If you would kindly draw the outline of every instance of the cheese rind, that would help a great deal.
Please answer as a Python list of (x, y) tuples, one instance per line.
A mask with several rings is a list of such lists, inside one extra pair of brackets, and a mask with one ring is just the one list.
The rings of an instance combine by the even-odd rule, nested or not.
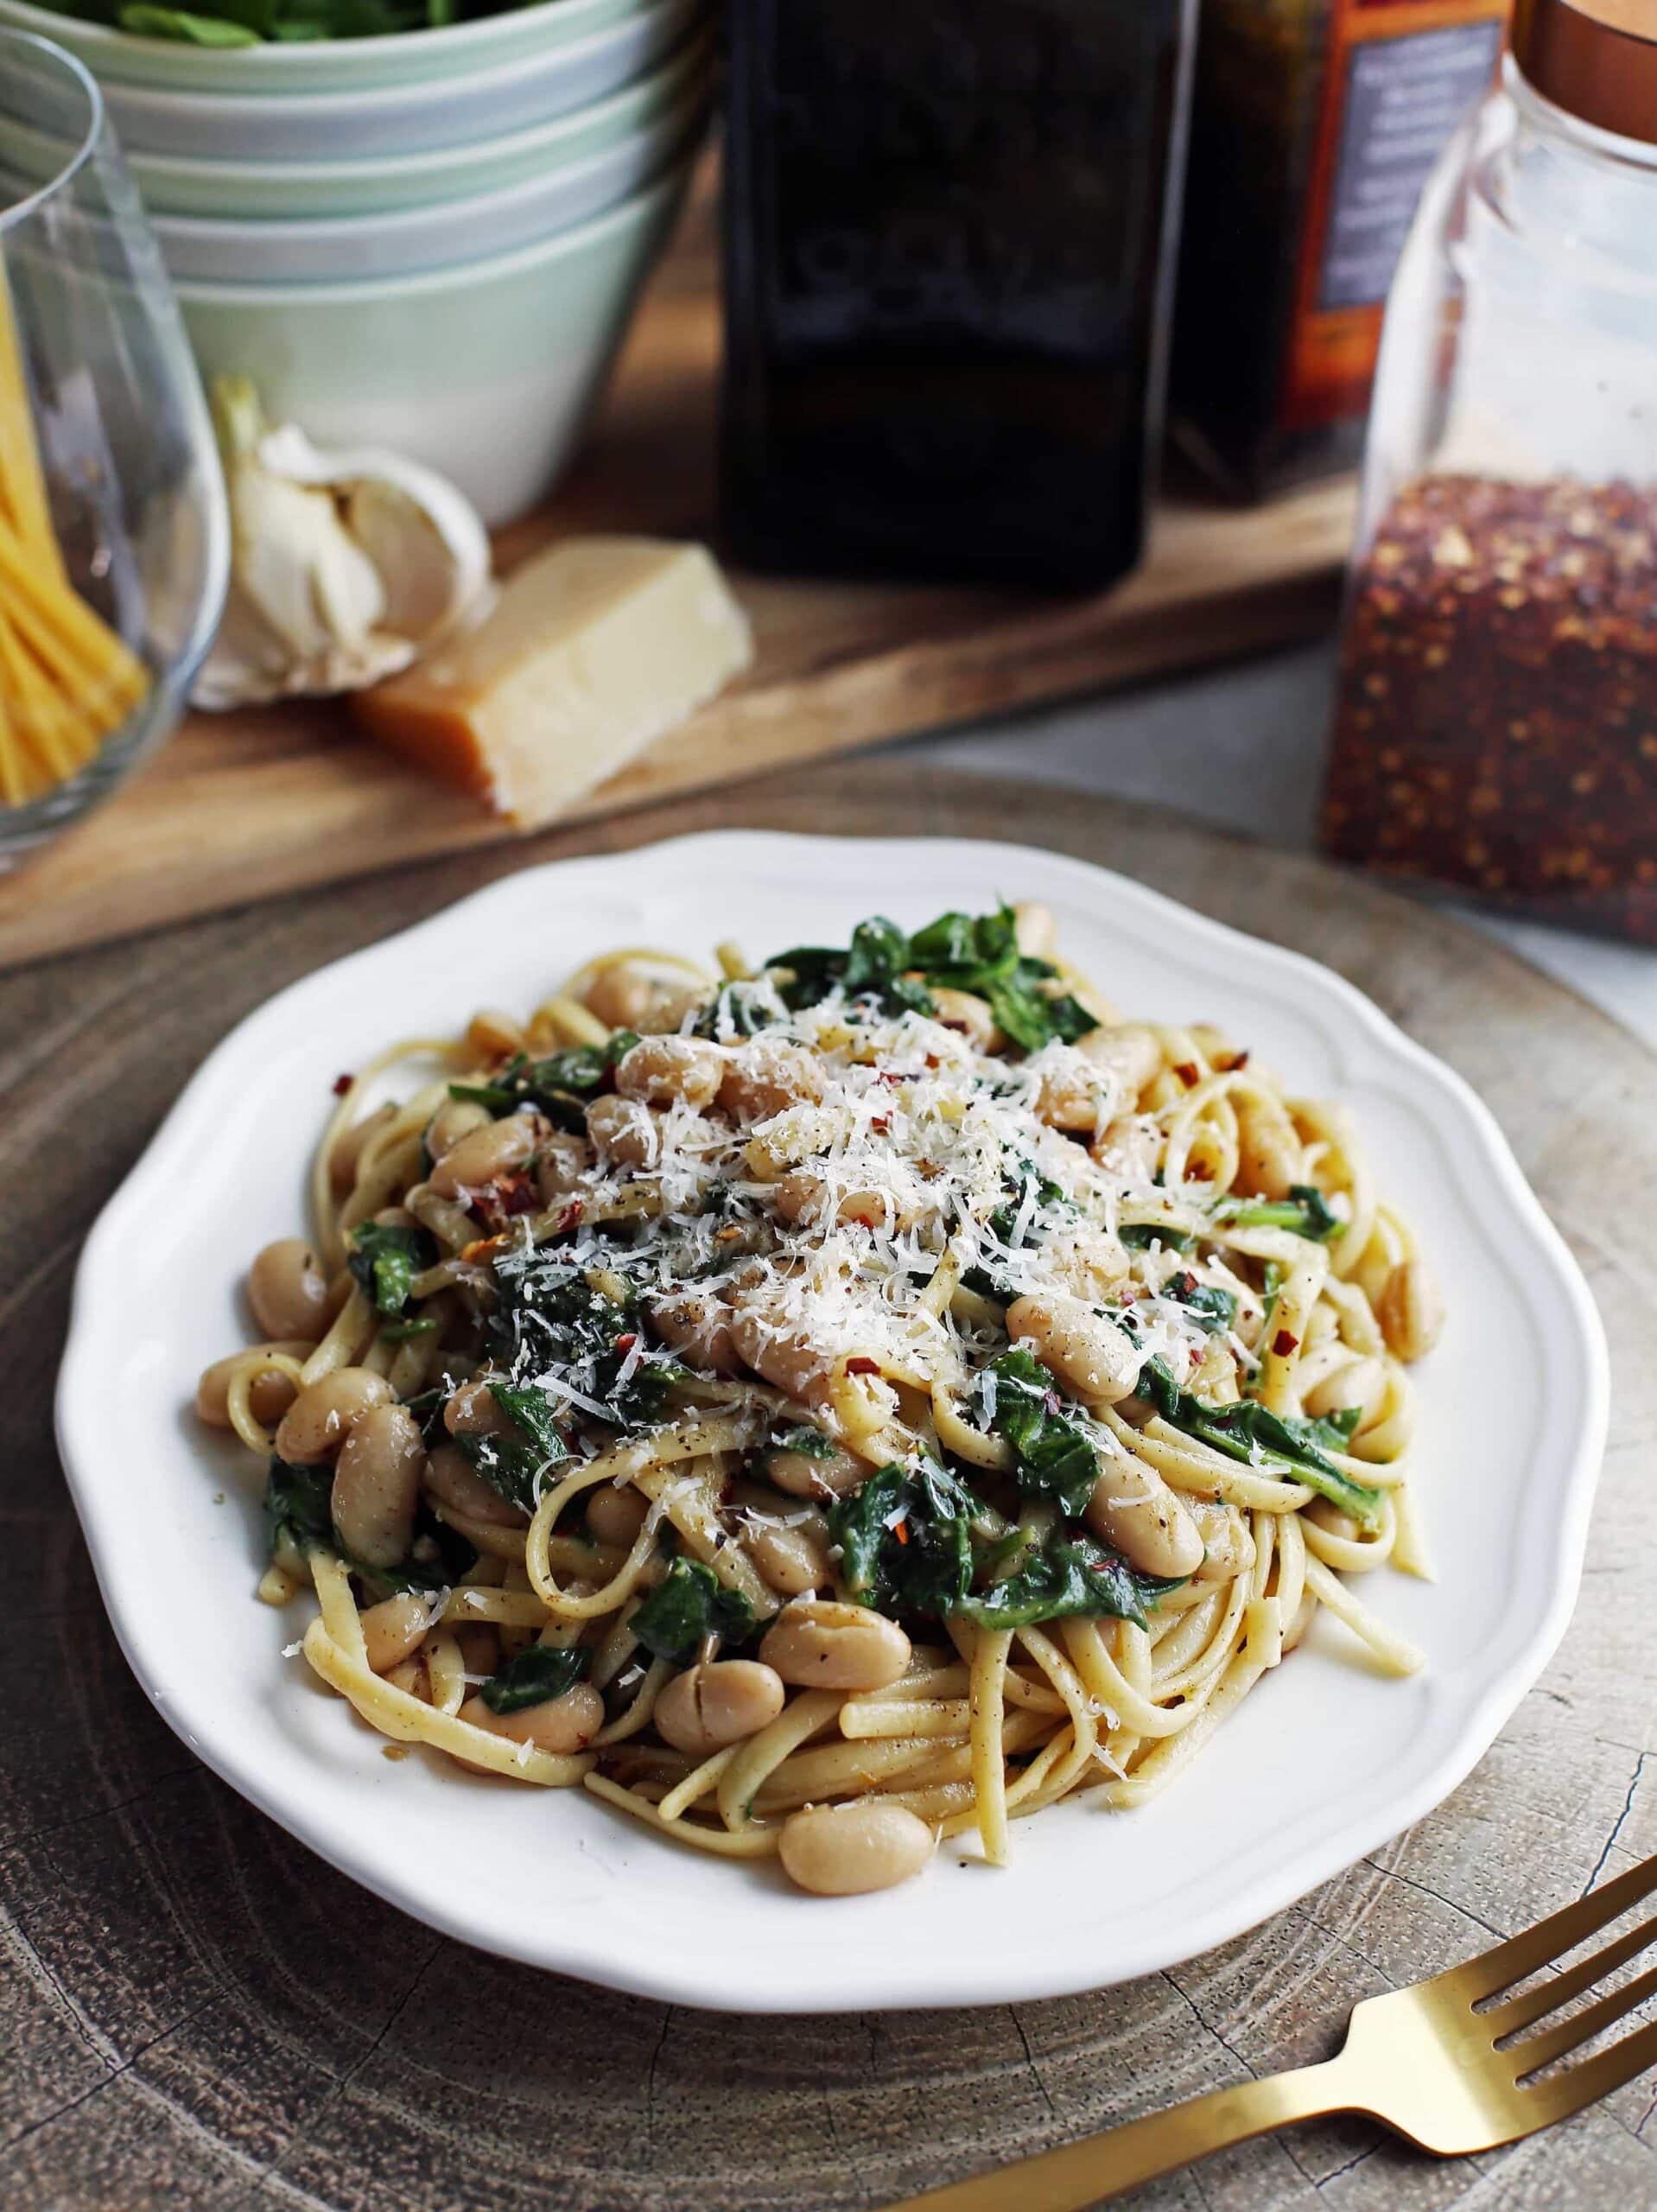
[(548, 821), (706, 702), (753, 658), (748, 622), (709, 554), (701, 546), (619, 537), (567, 540), (514, 572), (490, 616), (474, 630), (438, 645), (410, 670), (355, 697), (353, 710), (377, 739), (484, 798), (498, 811), (527, 826)]

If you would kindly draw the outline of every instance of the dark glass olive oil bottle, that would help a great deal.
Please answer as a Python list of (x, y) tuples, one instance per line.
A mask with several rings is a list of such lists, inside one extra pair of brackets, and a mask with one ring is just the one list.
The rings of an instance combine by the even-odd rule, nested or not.
[(1101, 588), (1134, 566), (1142, 550), (1149, 471), (1159, 436), (1168, 290), (1183, 156), (1196, 0), (727, 0), (730, 61), (724, 203), (726, 344), (721, 469), (726, 543), (746, 565), (775, 570)]

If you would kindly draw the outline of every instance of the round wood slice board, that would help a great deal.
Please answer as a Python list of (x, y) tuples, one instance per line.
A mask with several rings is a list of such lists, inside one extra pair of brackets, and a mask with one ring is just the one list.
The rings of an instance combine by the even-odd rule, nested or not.
[[(187, 2212), (302, 2205), (340, 2212), (870, 2206), (1235, 2079), (1328, 2055), (1355, 1999), (1435, 1971), (1576, 1897), (1599, 1874), (1657, 1849), (1653, 1683), (1657, 1675), (1654, 1229), (1657, 1230), (1657, 1062), (1628, 1033), (1468, 926), (1333, 870), (1094, 798), (932, 772), (899, 759), (841, 766), (209, 920), (28, 970), (0, 982), (7, 1109), (1, 1118), (0, 1522), (8, 1567), (0, 1631), (0, 2202), (10, 2212)], [(728, 823), (867, 834), (924, 831), (1021, 840), (1113, 866), (1226, 921), (1316, 956), (1353, 980), (1483, 1094), (1595, 1287), (1610, 1332), (1616, 1384), (1611, 1443), (1577, 1618), (1559, 1656), (1466, 1785), (1419, 1827), (1240, 1942), (1169, 1974), (1095, 1996), (978, 2012), (759, 2020), (666, 2008), (502, 1963), (434, 1935), (340, 1878), (209, 1775), (147, 1705), (115, 1646), (54, 1455), (48, 1400), (79, 1241), (191, 1069), (241, 1014), (290, 979), (529, 861)], [(1657, 2087), (1648, 2076), (1554, 2133), (1479, 2161), (1440, 2165), (1357, 2120), (1315, 2124), (1237, 2150), (1140, 2193), (1145, 2206), (1395, 2212), (1450, 2207), (1627, 2209), (1657, 2202)], [(697, 938), (718, 934), (718, 886)]]

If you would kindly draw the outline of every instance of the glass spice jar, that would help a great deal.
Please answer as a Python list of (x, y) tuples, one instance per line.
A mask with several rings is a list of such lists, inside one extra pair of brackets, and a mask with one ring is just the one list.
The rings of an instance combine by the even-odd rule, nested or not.
[(1321, 835), (1328, 850), (1349, 861), (1442, 881), (1536, 917), (1657, 944), (1657, 10), (1646, 0), (1520, 0), (1501, 82), (1451, 146), (1427, 190), (1389, 297), (1369, 433)]

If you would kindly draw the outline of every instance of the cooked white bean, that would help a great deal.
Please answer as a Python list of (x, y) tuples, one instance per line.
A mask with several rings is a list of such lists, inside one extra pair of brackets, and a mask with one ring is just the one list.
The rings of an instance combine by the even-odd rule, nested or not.
[(533, 1116), (514, 1113), (464, 1134), (436, 1163), (429, 1179), (429, 1188), (440, 1197), (452, 1200), (485, 1188), (500, 1178), (523, 1166), (535, 1152), (544, 1132), (543, 1125)]
[(317, 1379), (302, 1390), (282, 1419), (276, 1435), (276, 1452), (282, 1459), (297, 1464), (314, 1464), (333, 1458), (344, 1443), (351, 1424), (369, 1409), (388, 1404), (393, 1395), (386, 1378), (365, 1368), (344, 1367)]
[(1102, 1026), (1082, 1035), (1076, 1048), (1101, 1070), (1114, 1077), (1122, 1090), (1122, 1110), (1130, 1110), (1161, 1067), (1163, 1057), (1161, 1043), (1153, 1029), (1144, 1024), (1125, 1023)]
[(912, 1653), (910, 1639), (898, 1624), (866, 1607), (829, 1600), (809, 1600), (788, 1605), (768, 1630), (759, 1646), (760, 1657), (787, 1683), (807, 1688), (867, 1694), (888, 1687), (905, 1672)]
[(550, 1205), (573, 1193), (594, 1161), (593, 1147), (580, 1136), (556, 1131), (544, 1139), (536, 1160), (536, 1177), (538, 1192), (544, 1205)]
[(657, 1730), (671, 1746), (694, 1757), (703, 1757), (727, 1745), (750, 1738), (778, 1717), (784, 1702), (784, 1683), (770, 1666), (750, 1661), (716, 1661), (691, 1668), (670, 1679), (657, 1700), (652, 1716)]
[(662, 1143), (657, 1116), (640, 1100), (619, 1095), (605, 1095), (592, 1100), (587, 1109), (587, 1128), (593, 1144), (605, 1159), (621, 1166), (643, 1168), (656, 1165), (662, 1157)]
[(314, 1344), (321, 1338), (329, 1323), (331, 1301), (327, 1280), (317, 1255), (303, 1239), (280, 1239), (263, 1248), (253, 1262), (247, 1280), (248, 1300), (260, 1331), (270, 1339), (306, 1338)]
[(515, 1017), (497, 1008), (483, 1008), (473, 1016), (466, 1033), (467, 1048), (479, 1058), (489, 1061), (505, 1059), (526, 1049), (527, 1039), (524, 1027)]
[(417, 1652), (389, 1670), (384, 1679), (390, 1685), (429, 1704), (432, 1701), (429, 1678), (423, 1654)]
[(441, 1507), (462, 1518), (499, 1527), (522, 1527), (526, 1516), (486, 1482), (455, 1446), (445, 1444), (434, 1450), (428, 1458), (425, 1472), (425, 1487)]
[(499, 1635), (495, 1624), (486, 1623), (468, 1623), (451, 1625), (460, 1653), (464, 1670), (467, 1675), (479, 1680), (486, 1679), (498, 1670), (501, 1657)]
[(353, 1557), (370, 1567), (392, 1567), (408, 1555), (426, 1457), (418, 1424), (404, 1407), (390, 1403), (371, 1407), (351, 1423), (337, 1460), (332, 1490), (332, 1516), (342, 1542)]
[(596, 1017), (614, 1030), (639, 1030), (651, 1005), (655, 987), (651, 979), (638, 970), (619, 964), (604, 969), (590, 983), (585, 995), (585, 1004)]
[(707, 986), (689, 982), (678, 986), (663, 982), (656, 983), (639, 1016), (630, 1026), (642, 1035), (676, 1033), (708, 1002), (710, 994)]
[[(289, 1339), (260, 1344), (225, 1357), (205, 1369), (198, 1383), (195, 1403), (198, 1416), (209, 1426), (230, 1427), (228, 1396), (232, 1372), (253, 1351), (285, 1355), (302, 1361), (315, 1348), (310, 1340)], [(289, 1376), (275, 1370), (252, 1375), (248, 1389), (248, 1404), (255, 1420), (268, 1427), (278, 1421), (296, 1396), (296, 1387)]]
[(1133, 1393), (1142, 1355), (1122, 1332), (1077, 1299), (1055, 1294), (1047, 1296), (1026, 1295), (1016, 1300), (1006, 1311), (1006, 1327), (1015, 1343), (1026, 1343), (1040, 1362), (1084, 1400), (1113, 1402)]
[(578, 1682), (561, 1695), (502, 1714), (495, 1713), (479, 1694), (467, 1698), (460, 1709), (460, 1718), (498, 1737), (555, 1754), (569, 1754), (583, 1749), (604, 1725), (604, 1702), (599, 1691), (587, 1682)]
[(1231, 1580), (1254, 1565), (1255, 1555), (1254, 1539), (1246, 1517), (1235, 1509), (1217, 1502), (1188, 1499), (1184, 1503), (1198, 1529), (1204, 1545), (1204, 1557), (1194, 1577), (1197, 1582), (1205, 1584)]
[(363, 1149), (370, 1139), (395, 1118), (397, 1109), (388, 1102), (345, 1130), (335, 1141), (328, 1160), (329, 1179), (336, 1196), (344, 1196), (353, 1188)]
[(1041, 902), (1020, 901), (1013, 906), (1014, 935), (1019, 952), (1026, 957), (1051, 961), (1057, 945), (1057, 926), (1051, 909)]
[(452, 1394), (444, 1408), (443, 1424), (449, 1435), (498, 1435), (510, 1433), (513, 1425), (502, 1411), (493, 1395), (492, 1384), (487, 1378), (479, 1378), (461, 1385)]
[(933, 986), (929, 988), (936, 1019), (943, 1026), (961, 1033), (975, 1051), (985, 1053), (999, 1051), (1006, 1043), (987, 1001), (975, 994), (949, 987)]
[(1380, 1357), (1365, 1354), (1346, 1360), (1304, 1396), (1304, 1410), (1316, 1419), (1357, 1408), (1362, 1417), (1380, 1407), (1386, 1387), (1386, 1370)]
[(603, 1483), (587, 1493), (586, 1521), (588, 1532), (597, 1542), (629, 1549), (638, 1535), (649, 1512), (649, 1500), (633, 1486)]
[(1286, 1116), (1250, 1099), (1236, 1102), (1239, 1152), (1234, 1188), (1241, 1192), (1273, 1200), (1286, 1199), (1292, 1185), (1300, 1179), (1303, 1149)]
[(802, 1045), (762, 1035), (740, 1046), (726, 1065), (718, 1095), (720, 1106), (734, 1118), (753, 1122), (768, 1120), (797, 1103), (821, 1101), (825, 1086), (822, 1066), (817, 1056)]
[(397, 1593), (366, 1609), (360, 1616), (368, 1664), (374, 1673), (385, 1675), (408, 1658), (419, 1646), (431, 1624), (431, 1607), (427, 1599), (418, 1592)]
[(820, 1166), (793, 1169), (774, 1184), (770, 1193), (771, 1202), (786, 1219), (807, 1226), (817, 1225), (832, 1215), (837, 1220), (900, 1233), (911, 1226), (918, 1217), (917, 1207), (888, 1187), (854, 1183), (839, 1189), (831, 1176)]
[(835, 1444), (823, 1452), (775, 1448), (767, 1455), (764, 1470), (769, 1480), (778, 1489), (791, 1496), (816, 1500), (847, 1496), (869, 1478), (869, 1465)]
[(684, 1036), (665, 1035), (644, 1038), (621, 1058), (615, 1069), (616, 1089), (620, 1096), (664, 1106), (682, 1101), (698, 1108), (710, 1104), (718, 1094), (726, 1065), (721, 1050), (708, 1040)]
[(450, 1099), (438, 1108), (427, 1126), (424, 1135), (427, 1151), (434, 1162), (441, 1160), (462, 1138), (491, 1124), (492, 1118), (486, 1108), (474, 1101)]
[(746, 1529), (743, 1539), (746, 1549), (768, 1585), (784, 1597), (803, 1597), (825, 1586), (831, 1578), (826, 1541), (810, 1528), (768, 1520)]
[(1423, 1357), (1436, 1344), (1444, 1322), (1444, 1307), (1435, 1281), (1422, 1260), (1411, 1256), (1394, 1268), (1382, 1288), (1374, 1310), (1386, 1342), (1397, 1358), (1407, 1363)]
[(1141, 1572), (1153, 1577), (1182, 1579), (1195, 1574), (1204, 1562), (1204, 1540), (1191, 1514), (1156, 1471), (1136, 1462), (1107, 1462), (1084, 1513), (1089, 1526)]
[(742, 1360), (762, 1377), (803, 1404), (821, 1395), (830, 1378), (830, 1364), (809, 1328), (779, 1332), (769, 1314), (745, 1306), (733, 1309), (730, 1326), (731, 1339)]
[(708, 1372), (732, 1376), (740, 1371), (742, 1362), (732, 1333), (732, 1310), (714, 1294), (691, 1291), (659, 1300), (650, 1309), (652, 1324), (667, 1343), (693, 1365)]
[(801, 1889), (822, 1896), (851, 1896), (892, 1887), (918, 1872), (933, 1853), (934, 1834), (918, 1816), (905, 1807), (867, 1802), (807, 1808), (792, 1814), (784, 1824), (779, 1847), (783, 1868)]

